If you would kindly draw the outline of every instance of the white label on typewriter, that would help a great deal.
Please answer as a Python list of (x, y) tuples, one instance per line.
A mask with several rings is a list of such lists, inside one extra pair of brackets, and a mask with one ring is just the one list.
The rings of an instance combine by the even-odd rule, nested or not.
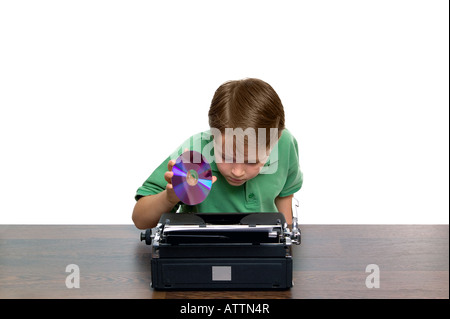
[(231, 281), (231, 266), (212, 266), (212, 280), (215, 281)]

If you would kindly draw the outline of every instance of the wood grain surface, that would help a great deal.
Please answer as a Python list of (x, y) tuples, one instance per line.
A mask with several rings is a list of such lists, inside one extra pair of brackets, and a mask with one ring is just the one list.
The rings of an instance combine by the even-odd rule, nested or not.
[[(165, 299), (298, 299), (321, 298), (425, 298), (449, 298), (449, 225), (302, 225), (302, 244), (293, 248), (294, 268), (294, 288), (283, 291), (172, 291), (168, 292), (154, 291), (150, 286), (150, 266), (151, 248), (139, 240), (140, 231), (132, 225), (0, 225), (0, 298), (142, 298)], [(66, 266), (70, 264), (77, 264), (80, 270), (80, 288), (67, 288), (65, 282), (67, 275)], [(367, 288), (366, 279), (369, 274), (366, 270), (368, 264), (376, 264), (380, 271), (380, 288)]]

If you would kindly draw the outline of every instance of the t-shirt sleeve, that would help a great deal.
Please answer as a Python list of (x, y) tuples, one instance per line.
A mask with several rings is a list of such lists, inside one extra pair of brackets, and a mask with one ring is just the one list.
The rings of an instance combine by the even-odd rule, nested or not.
[(303, 182), (303, 174), (300, 168), (299, 162), (298, 145), (296, 139), (291, 134), (289, 144), (288, 168), (285, 185), (279, 195), (281, 197), (289, 196), (295, 193), (301, 189)]

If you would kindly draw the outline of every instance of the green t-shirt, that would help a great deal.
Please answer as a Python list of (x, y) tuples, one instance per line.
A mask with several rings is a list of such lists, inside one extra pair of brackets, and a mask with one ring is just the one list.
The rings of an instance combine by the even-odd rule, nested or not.
[(285, 129), (266, 162), (259, 175), (239, 186), (231, 186), (220, 173), (214, 160), (214, 149), (212, 141), (212, 135), (209, 130), (192, 136), (160, 164), (137, 191), (135, 197), (136, 201), (143, 196), (157, 194), (166, 189), (167, 182), (164, 177), (169, 159), (175, 159), (186, 149), (200, 151), (210, 163), (213, 175), (217, 177), (217, 181), (213, 184), (209, 194), (203, 202), (194, 206), (186, 205), (182, 203), (177, 204), (172, 211), (189, 212), (197, 213), (232, 212), (278, 212), (274, 199), (279, 196), (284, 197), (295, 193), (301, 189), (303, 177), (299, 164), (298, 147), (296, 140), (287, 129)]

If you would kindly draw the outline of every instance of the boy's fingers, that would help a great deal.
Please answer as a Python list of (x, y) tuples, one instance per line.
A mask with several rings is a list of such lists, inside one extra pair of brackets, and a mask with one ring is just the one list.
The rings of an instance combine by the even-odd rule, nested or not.
[(212, 176), (212, 182), (213, 184), (216, 180), (217, 182), (217, 177), (216, 176)]
[(171, 171), (172, 171), (173, 166), (175, 165), (176, 161), (172, 160), (171, 159), (168, 163), (168, 170)]
[(173, 176), (173, 172), (169, 171), (165, 173), (164, 176), (164, 177), (168, 184), (169, 182), (171, 185), (172, 181), (171, 180)]

